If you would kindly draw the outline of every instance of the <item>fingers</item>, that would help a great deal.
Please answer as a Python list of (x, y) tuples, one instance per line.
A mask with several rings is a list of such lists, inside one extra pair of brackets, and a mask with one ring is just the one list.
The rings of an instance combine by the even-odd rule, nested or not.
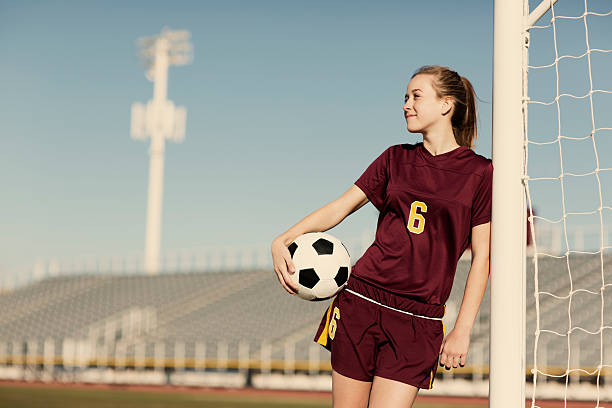
[(287, 266), (283, 263), (280, 267), (276, 267), (274, 269), (281, 284), (290, 294), (296, 294), (298, 289), (293, 282), (287, 269)]
[(287, 259), (286, 257), (285, 260), (287, 267), (287, 271), (292, 274), (295, 273), (295, 267), (290, 257), (290, 255)]
[(283, 275), (284, 279), (286, 283), (293, 291), (297, 293), (298, 289), (293, 280), (291, 276), (295, 272), (289, 272), (289, 267), (285, 266), (285, 268), (280, 270)]
[(292, 261), (291, 256), (287, 248), (285, 246), (285, 258), (284, 256), (285, 269), (281, 268), (281, 273), (282, 271), (286, 282), (291, 288), (293, 291), (297, 293), (298, 289), (290, 275), (293, 275), (295, 272), (295, 267)]
[(450, 370), (451, 367), (456, 368), (459, 366), (464, 367), (466, 363), (466, 355), (452, 354), (444, 352), (441, 355), (439, 362), (440, 366), (444, 366), (446, 370)]
[(297, 293), (297, 288), (294, 283), (293, 283), (288, 269), (294, 268), (287, 247), (282, 244), (274, 242), (272, 246), (272, 253), (274, 268), (274, 270), (280, 283), (286, 291), (293, 295)]

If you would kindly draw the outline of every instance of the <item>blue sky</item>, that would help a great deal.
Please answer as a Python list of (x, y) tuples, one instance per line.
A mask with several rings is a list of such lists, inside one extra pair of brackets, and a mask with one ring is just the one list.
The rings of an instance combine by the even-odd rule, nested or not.
[[(166, 145), (162, 237), (162, 249), (193, 247), (215, 244), (265, 244), (310, 213), (343, 194), (381, 151), (392, 144), (421, 141), (421, 135), (407, 133), (401, 112), (404, 91), (411, 74), (423, 64), (447, 64), (471, 80), (480, 99), (477, 153), (491, 158), (491, 106), (493, 10), (491, 1), (456, 2), (362, 1), (323, 2), (245, 1), (137, 1), (116, 3), (83, 1), (0, 2), (0, 87), (3, 93), (0, 102), (0, 182), (3, 187), (0, 275), (11, 273), (40, 259), (86, 255), (109, 255), (140, 251), (144, 248), (149, 143), (131, 140), (129, 132), (131, 103), (152, 98), (152, 87), (137, 56), (137, 38), (158, 34), (163, 26), (191, 31), (194, 50), (193, 64), (169, 69), (168, 97), (188, 110), (185, 142)], [(377, 209), (368, 204), (329, 232), (349, 241), (376, 226)], [(584, 28), (581, 21), (568, 29), (567, 52), (584, 47), (584, 39), (570, 33)], [(595, 24), (599, 43), (611, 49), (609, 24)], [(544, 64), (552, 49), (551, 39), (542, 37), (536, 60)], [(593, 162), (587, 145), (573, 148), (578, 163)], [(554, 88), (544, 79), (533, 84), (544, 99)], [(612, 56), (598, 57), (598, 70), (610, 72)], [(559, 199), (543, 193), (540, 206), (552, 209)], [(534, 172), (559, 165), (551, 161), (540, 161)], [(579, 77), (580, 66), (567, 66), (567, 77)], [(533, 134), (546, 136), (544, 128), (534, 122)], [(611, 80), (600, 74), (601, 86), (612, 89)], [(612, 105), (603, 95), (599, 106), (608, 110)], [(603, 11), (604, 1), (593, 1)], [(612, 139), (609, 131), (602, 143)], [(579, 186), (579, 192), (592, 187)]]

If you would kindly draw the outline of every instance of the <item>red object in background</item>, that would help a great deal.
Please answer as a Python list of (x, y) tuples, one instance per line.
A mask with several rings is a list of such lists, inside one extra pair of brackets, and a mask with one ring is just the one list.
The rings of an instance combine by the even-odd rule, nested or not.
[[(528, 208), (527, 211), (527, 233), (526, 246), (528, 247), (532, 245), (532, 239), (531, 224), (529, 220), (529, 216), (532, 212), (534, 217), (536, 215), (536, 211), (533, 207), (531, 212)], [(535, 224), (534, 226), (534, 231), (535, 229)]]

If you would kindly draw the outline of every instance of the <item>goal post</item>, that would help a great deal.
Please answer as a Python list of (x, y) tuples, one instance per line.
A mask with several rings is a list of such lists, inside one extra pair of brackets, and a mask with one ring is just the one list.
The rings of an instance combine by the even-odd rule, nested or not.
[(529, 3), (518, 0), (495, 0), (494, 7), (492, 138), (493, 183), (492, 204), (490, 308), (490, 352), (489, 389), (490, 407), (519, 407), (525, 405), (525, 242), (526, 232), (525, 223), (526, 205), (522, 180), (524, 157), (522, 130), (523, 122), (522, 104), (523, 94), (524, 22)]
[[(612, 4), (586, 0), (579, 2), (548, 0), (536, 1), (531, 12), (528, 0), (494, 0), (494, 15), (492, 156), (494, 164), (491, 250), (489, 394), (491, 407), (525, 406), (527, 387), (533, 408), (542, 399), (585, 400), (612, 400), (612, 390), (600, 386), (612, 381), (612, 341), (609, 335), (612, 325), (609, 311), (612, 297), (612, 256), (607, 223), (612, 219), (611, 192), (612, 161), (606, 153), (612, 144), (610, 69), (612, 65), (612, 47), (605, 45), (612, 16)], [(537, 231), (557, 230), (563, 245), (546, 247)], [(585, 246), (584, 234), (589, 220), (594, 221), (596, 236)], [(581, 236), (570, 239), (569, 232), (572, 225), (580, 227)], [(534, 205), (540, 197), (546, 203), (535, 216)], [(532, 239), (530, 251), (526, 248), (527, 228)], [(550, 15), (550, 22), (538, 23), (545, 14)], [(530, 65), (529, 47), (537, 63)], [(528, 73), (533, 73), (531, 90), (528, 84)], [(526, 367), (532, 375), (528, 383)]]

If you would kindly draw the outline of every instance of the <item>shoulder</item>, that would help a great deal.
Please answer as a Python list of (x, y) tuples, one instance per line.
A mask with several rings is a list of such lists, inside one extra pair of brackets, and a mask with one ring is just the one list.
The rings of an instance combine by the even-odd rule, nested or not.
[(392, 145), (387, 148), (385, 152), (392, 156), (395, 156), (405, 154), (416, 150), (419, 144), (419, 143), (412, 144), (408, 143), (402, 143), (398, 144)]
[(388, 147), (385, 150), (381, 155), (385, 160), (389, 167), (396, 167), (402, 163), (413, 162), (416, 160), (417, 154), (417, 150), (418, 144), (401, 143), (399, 144), (395, 144)]
[(490, 176), (493, 172), (493, 168), (492, 159), (488, 158), (477, 153), (470, 149), (466, 149), (466, 159), (468, 159), (470, 171), (475, 174), (482, 177)]
[(412, 144), (409, 143), (397, 144), (393, 146), (391, 146), (397, 150), (402, 150), (407, 151), (414, 150), (423, 142), (420, 142)]
[(403, 144), (394, 144), (396, 145), (391, 145), (385, 148), (379, 155), (379, 159), (383, 159), (391, 160), (405, 154), (406, 151), (413, 150), (417, 145)]

